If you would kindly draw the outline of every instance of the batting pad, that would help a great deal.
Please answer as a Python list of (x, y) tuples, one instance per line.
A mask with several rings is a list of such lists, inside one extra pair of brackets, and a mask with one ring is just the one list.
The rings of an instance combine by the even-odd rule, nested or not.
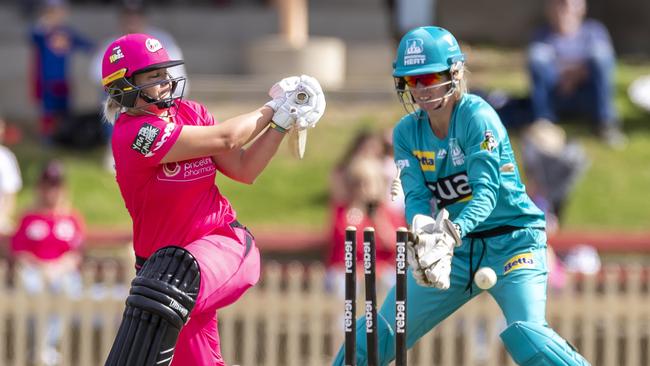
[(110, 366), (167, 366), (171, 364), (175, 346), (179, 334), (196, 302), (200, 283), (200, 273), (198, 264), (193, 256), (181, 247), (166, 247), (157, 251), (146, 261), (134, 280), (132, 281), (130, 293), (126, 301), (126, 307), (121, 324), (105, 365)]

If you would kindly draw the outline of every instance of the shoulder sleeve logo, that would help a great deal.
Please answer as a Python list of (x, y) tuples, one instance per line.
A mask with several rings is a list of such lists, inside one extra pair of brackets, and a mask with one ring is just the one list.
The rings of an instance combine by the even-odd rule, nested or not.
[(487, 130), (484, 135), (484, 139), (482, 143), (480, 145), (480, 149), (482, 150), (486, 150), (490, 152), (492, 152), (498, 145), (498, 143), (493, 134), (491, 130)]
[(139, 130), (136, 135), (135, 139), (132, 144), (131, 148), (145, 156), (150, 155), (151, 148), (154, 142), (160, 133), (161, 129), (148, 123), (144, 123)]

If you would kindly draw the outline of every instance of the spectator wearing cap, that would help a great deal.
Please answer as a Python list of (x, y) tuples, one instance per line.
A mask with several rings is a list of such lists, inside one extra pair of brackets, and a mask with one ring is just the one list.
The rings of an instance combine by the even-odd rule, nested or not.
[[(81, 216), (72, 209), (67, 196), (66, 182), (62, 164), (57, 161), (51, 161), (46, 164), (41, 174), (37, 185), (34, 206), (23, 214), (18, 228), (11, 240), (11, 253), (16, 266), (17, 279), (28, 294), (36, 294), (46, 292), (50, 294), (76, 297), (80, 295), (82, 283), (78, 267), (81, 260), (80, 248), (84, 237), (84, 224)], [(42, 362), (47, 365), (57, 363), (59, 357), (58, 346), (62, 327), (58, 318), (52, 318), (48, 323), (45, 339), (46, 344), (42, 345), (40, 357)]]

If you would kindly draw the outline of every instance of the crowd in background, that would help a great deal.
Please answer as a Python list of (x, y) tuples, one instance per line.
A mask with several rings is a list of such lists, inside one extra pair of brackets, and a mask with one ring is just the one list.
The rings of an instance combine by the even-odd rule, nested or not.
[[(595, 19), (586, 19), (586, 0), (546, 0), (546, 24), (536, 31), (528, 48), (528, 71), (531, 83), (530, 97), (522, 99), (488, 99), (499, 113), (505, 125), (521, 132), (521, 148), (529, 193), (537, 205), (547, 213), (548, 231), (558, 230), (566, 200), (590, 163), (582, 146), (569, 138), (559, 122), (577, 116), (591, 120), (592, 130), (609, 146), (622, 149), (627, 141), (614, 105), (612, 84), (615, 56), (607, 29)], [(29, 40), (32, 45), (31, 82), (35, 105), (40, 112), (39, 127), (43, 144), (60, 143), (74, 145), (75, 140), (105, 142), (110, 138), (111, 125), (101, 123), (97, 114), (77, 117), (72, 110), (70, 59), (76, 51), (92, 54), (90, 78), (99, 85), (99, 59), (111, 38), (97, 42), (86, 37), (68, 23), (68, 3), (64, 0), (43, 0), (23, 3), (25, 13), (33, 15), (34, 22), (29, 31)], [(388, 243), (396, 226), (408, 225), (403, 220), (403, 196), (393, 201), (389, 199), (388, 186), (396, 171), (392, 159), (389, 132), (382, 134), (363, 130), (355, 139), (332, 171), (330, 183), (331, 238), (332, 248), (326, 259), (333, 272), (340, 266), (343, 235), (347, 225), (376, 227), (380, 246), (379, 257), (391, 258)], [(114, 35), (127, 32), (145, 32), (160, 38), (174, 59), (182, 59), (182, 52), (173, 37), (163, 29), (148, 24), (143, 0), (122, 0), (117, 11), (118, 26)], [(0, 150), (0, 161), (2, 165), (0, 207), (0, 231), (10, 236), (14, 231), (11, 219), (14, 215), (15, 198), (22, 185), (18, 164), (10, 150), (3, 146)], [(411, 27), (436, 22), (436, 0), (421, 0), (408, 6), (421, 8), (420, 17), (405, 16), (405, 1), (386, 1), (390, 16), (390, 32), (397, 40)], [(110, 149), (106, 152), (105, 167), (112, 171), (112, 155)], [(104, 98), (104, 91), (98, 86), (98, 102)], [(0, 138), (5, 121), (0, 121)], [(179, 70), (185, 76), (184, 67)]]
[[(589, 127), (607, 146), (617, 149), (625, 148), (627, 140), (614, 104), (613, 89), (615, 54), (607, 29), (595, 19), (585, 19), (586, 0), (546, 0), (546, 24), (537, 31), (527, 49), (527, 67), (531, 88), (527, 98), (489, 98), (506, 126), (520, 132), (522, 160), (529, 195), (545, 213), (550, 234), (559, 230), (568, 198), (590, 163), (584, 148), (577, 142), (570, 139), (560, 123), (577, 118), (589, 120)], [(30, 294), (45, 291), (79, 295), (81, 283), (79, 273), (85, 230), (83, 217), (72, 207), (67, 191), (65, 169), (60, 161), (50, 160), (43, 166), (35, 188), (31, 208), (16, 212), (16, 197), (22, 186), (22, 176), (16, 156), (3, 144), (7, 122), (0, 117), (0, 235), (10, 239), (6, 252), (14, 262), (18, 279)], [(358, 230), (358, 244), (364, 227), (376, 228), (378, 277), (385, 287), (390, 287), (394, 278), (394, 241), (396, 228), (405, 226), (403, 197), (390, 197), (390, 186), (397, 173), (392, 154), (391, 131), (358, 131), (330, 173), (328, 249), (324, 259), (328, 267), (328, 289), (343, 297), (343, 251), (346, 227), (354, 225)], [(114, 37), (97, 42), (86, 37), (67, 23), (67, 3), (63, 0), (44, 0), (28, 36), (32, 49), (30, 81), (34, 104), (40, 112), (39, 123), (40, 139), (43, 144), (73, 144), (80, 140), (104, 143), (110, 138), (111, 126), (100, 122), (96, 114), (86, 118), (74, 115), (69, 64), (71, 56), (78, 50), (93, 55), (91, 77), (98, 85), (98, 101), (104, 99), (104, 92), (100, 87), (99, 67), (104, 48)], [(139, 32), (152, 34), (164, 44), (173, 59), (183, 59), (181, 49), (169, 32), (147, 24), (146, 11), (143, 2), (126, 0), (118, 9), (119, 26), (115, 33)], [(551, 287), (562, 287), (564, 268), (586, 272), (597, 272), (600, 264), (597, 253), (587, 246), (581, 246), (561, 260), (551, 253)], [(387, 1), (392, 12), (391, 33), (397, 40), (411, 27), (425, 24), (403, 23), (404, 1)], [(53, 318), (48, 329), (46, 363), (56, 359), (56, 345), (59, 335), (57, 322)], [(420, 0), (417, 5), (424, 9), (420, 22), (435, 22), (435, 1)], [(112, 171), (112, 152), (106, 152), (105, 167)], [(83, 124), (91, 126), (84, 138), (70, 136), (83, 133)], [(358, 260), (362, 259), (362, 247), (358, 246)], [(227, 5), (228, 1), (214, 1), (218, 5)]]

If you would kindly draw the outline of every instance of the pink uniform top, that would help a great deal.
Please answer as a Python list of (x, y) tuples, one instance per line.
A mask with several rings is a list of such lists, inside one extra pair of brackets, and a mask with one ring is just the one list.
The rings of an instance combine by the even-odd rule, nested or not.
[(67, 252), (78, 249), (82, 242), (84, 234), (84, 226), (80, 217), (76, 213), (62, 214), (44, 211), (27, 212), (22, 218), (18, 229), (12, 238), (11, 243), (11, 249), (13, 253), (24, 252), (28, 252), (32, 254), (37, 258), (45, 261), (57, 259)]
[(215, 120), (203, 106), (194, 102), (181, 100), (176, 102), (177, 107), (172, 107), (176, 114), (169, 123), (153, 115), (132, 116), (122, 113), (116, 122), (112, 138), (112, 144), (118, 185), (133, 222), (133, 236), (135, 255), (147, 258), (158, 249), (167, 246), (184, 246), (209, 234), (218, 234), (238, 238), (230, 226), (237, 216), (227, 199), (221, 195), (215, 184), (217, 167), (210, 156), (202, 157), (184, 161), (160, 164), (161, 160), (177, 140), (184, 125), (215, 125)]

